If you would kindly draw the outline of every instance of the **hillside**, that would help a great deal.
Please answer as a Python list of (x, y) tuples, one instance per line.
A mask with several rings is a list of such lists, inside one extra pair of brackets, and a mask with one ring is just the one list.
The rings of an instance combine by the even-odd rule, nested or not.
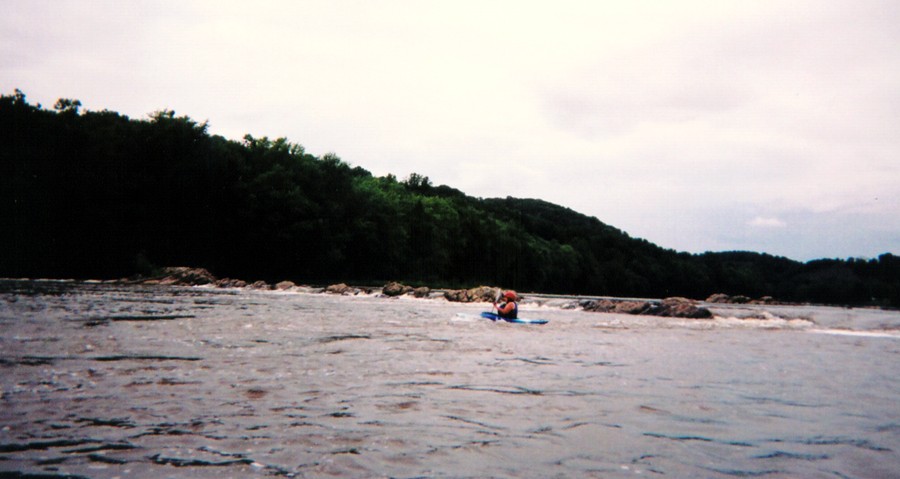
[(393, 176), (377, 177), (330, 154), (317, 158), (289, 140), (247, 137), (239, 142), (208, 134), (206, 125), (168, 111), (155, 112), (146, 119), (132, 119), (112, 111), (81, 111), (78, 100), (61, 99), (52, 110), (30, 104), (19, 90), (0, 99), (0, 217), (7, 230), (0, 238), (0, 277), (124, 277), (157, 265), (189, 265), (207, 268), (218, 276), (319, 283), (334, 281), (371, 282), (394, 280), (438, 286), (497, 284), (526, 291), (648, 297), (681, 296), (704, 298), (713, 293), (773, 296), (781, 300), (900, 306), (900, 259), (888, 253), (871, 260), (820, 260), (807, 263), (751, 252), (688, 254), (664, 249), (575, 211), (535, 199), (485, 199), (472, 197), (448, 186), (433, 186), (427, 177), (415, 173), (403, 181)]

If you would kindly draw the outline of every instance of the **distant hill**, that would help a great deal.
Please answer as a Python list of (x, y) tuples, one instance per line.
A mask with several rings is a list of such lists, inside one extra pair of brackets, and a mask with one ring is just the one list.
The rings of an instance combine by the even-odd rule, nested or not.
[(0, 277), (116, 278), (151, 269), (156, 265), (187, 265), (207, 268), (218, 276), (317, 283), (336, 281), (371, 283), (395, 280), (449, 288), (491, 283), (527, 291), (641, 297), (685, 296), (702, 299), (715, 293), (837, 304), (900, 306), (900, 259), (888, 252), (873, 260), (821, 260), (804, 263), (752, 252), (690, 254), (664, 249), (575, 211), (536, 199), (481, 199), (447, 186), (433, 186), (426, 176), (414, 174), (402, 181), (393, 176), (375, 177), (368, 171), (350, 166), (334, 155), (314, 156), (285, 139), (255, 138), (249, 135), (239, 142), (208, 134), (206, 125), (168, 111), (155, 112), (146, 119), (132, 119), (112, 111), (82, 111), (78, 100), (60, 99), (51, 111), (30, 103), (19, 90), (0, 99), (0, 220), (5, 227), (0, 242)]

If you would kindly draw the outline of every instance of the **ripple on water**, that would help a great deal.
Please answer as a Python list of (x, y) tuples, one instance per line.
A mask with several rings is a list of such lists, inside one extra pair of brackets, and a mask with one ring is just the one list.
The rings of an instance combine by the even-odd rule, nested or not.
[[(4, 328), (0, 328), (0, 396), (0, 475), (27, 474), (43, 477), (438, 477), (887, 477), (900, 468), (895, 373), (899, 353), (894, 342), (875, 335), (808, 335), (808, 325), (769, 319), (694, 322), (542, 309), (551, 322), (541, 329), (452, 320), (457, 313), (478, 311), (473, 305), (310, 295), (164, 288), (82, 287), (72, 284), (47, 286), (47, 294), (0, 293)], [(879, 313), (877, 324), (893, 320)]]

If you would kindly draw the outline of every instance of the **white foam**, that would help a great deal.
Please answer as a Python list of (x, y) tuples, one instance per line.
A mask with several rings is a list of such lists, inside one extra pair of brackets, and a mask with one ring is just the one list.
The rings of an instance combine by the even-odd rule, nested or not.
[(821, 334), (862, 337), (883, 338), (900, 339), (900, 331), (889, 331), (885, 330), (869, 331), (859, 331), (839, 329), (812, 329), (810, 332)]

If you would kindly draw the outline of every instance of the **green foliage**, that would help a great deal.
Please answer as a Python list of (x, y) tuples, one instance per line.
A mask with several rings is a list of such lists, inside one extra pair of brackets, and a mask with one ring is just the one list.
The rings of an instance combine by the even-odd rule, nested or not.
[(353, 168), (332, 152), (317, 158), (287, 139), (246, 136), (239, 143), (208, 134), (207, 125), (163, 109), (137, 121), (111, 111), (82, 111), (79, 100), (59, 99), (52, 112), (28, 103), (23, 92), (16, 90), (14, 95), (0, 97), (0, 218), (6, 229), (0, 240), (0, 275), (22, 277), (118, 277), (155, 270), (156, 265), (188, 265), (205, 267), (220, 276), (267, 280), (380, 282), (391, 278), (439, 287), (499, 284), (515, 289), (562, 293), (652, 297), (677, 296), (704, 298), (713, 293), (768, 295), (784, 300), (900, 306), (900, 259), (888, 253), (874, 260), (823, 260), (804, 264), (763, 254), (734, 252), (693, 255), (663, 249), (574, 211), (536, 199), (477, 199), (445, 185), (434, 186), (428, 177), (414, 172), (401, 182), (394, 176), (375, 177), (362, 168)]
[(79, 109), (81, 106), (81, 102), (78, 100), (60, 98), (54, 105), (54, 109), (62, 113), (66, 113), (77, 114)]

